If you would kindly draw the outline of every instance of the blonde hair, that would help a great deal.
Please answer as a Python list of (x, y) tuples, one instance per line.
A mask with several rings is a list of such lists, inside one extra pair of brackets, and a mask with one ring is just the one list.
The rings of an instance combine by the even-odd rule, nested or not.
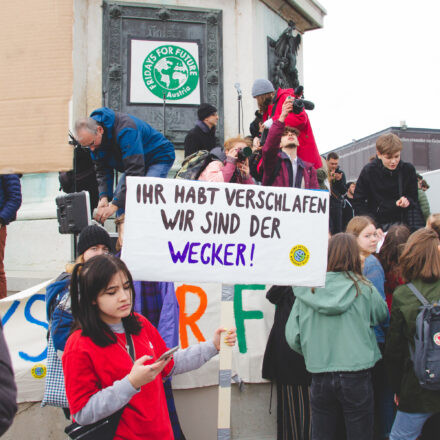
[(440, 213), (436, 213), (432, 214), (428, 217), (426, 226), (427, 228), (432, 230), (437, 233), (437, 234), (440, 239)]
[(115, 247), (116, 251), (119, 252), (122, 248), (122, 242), (120, 232), (121, 234), (121, 226), (124, 225), (125, 221), (125, 213), (115, 219), (115, 223), (114, 221), (118, 234), (118, 238)]
[(371, 224), (375, 226), (375, 224), (372, 218), (367, 216), (354, 216), (349, 222), (346, 229), (346, 232), (352, 234), (356, 237), (360, 237), (359, 236), (363, 230)]
[(402, 150), (402, 143), (399, 137), (393, 133), (389, 133), (380, 136), (376, 142), (376, 148), (379, 153), (383, 155), (392, 155), (397, 153)]
[(85, 260), (84, 259), (84, 254), (80, 254), (76, 259), (74, 263), (69, 263), (67, 264), (65, 269), (67, 273), (72, 274), (74, 267), (78, 264), (84, 264)]
[(239, 136), (236, 137), (227, 139), (224, 144), (224, 148), (225, 152), (226, 152), (232, 149), (236, 144), (241, 143), (245, 143), (246, 145), (246, 140), (243, 138)]
[(399, 261), (400, 268), (403, 276), (407, 282), (420, 279), (428, 283), (432, 283), (440, 279), (440, 252), (438, 247), (440, 244), (439, 238), (435, 231), (424, 228), (415, 232), (409, 237)]

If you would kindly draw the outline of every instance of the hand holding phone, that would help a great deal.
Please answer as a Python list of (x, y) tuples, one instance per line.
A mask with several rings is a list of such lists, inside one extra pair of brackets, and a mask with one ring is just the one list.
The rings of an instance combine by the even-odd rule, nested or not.
[(156, 362), (168, 359), (169, 358), (179, 349), (179, 346), (176, 346), (165, 352), (158, 358)]

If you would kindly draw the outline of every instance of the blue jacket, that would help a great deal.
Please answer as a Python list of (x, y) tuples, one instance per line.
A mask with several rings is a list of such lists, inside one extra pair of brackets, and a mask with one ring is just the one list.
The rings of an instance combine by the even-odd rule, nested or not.
[(113, 204), (123, 209), (125, 205), (126, 188), (125, 181), (117, 193), (113, 195), (113, 174), (115, 169), (120, 172), (124, 172), (128, 176), (144, 176), (147, 168), (152, 164), (165, 163), (173, 163), (175, 159), (174, 145), (160, 133), (145, 122), (131, 115), (113, 111), (105, 106), (92, 112), (90, 116), (103, 126), (104, 134), (100, 147), (90, 154), (95, 165), (100, 197), (107, 196), (110, 200), (113, 196)]
[(16, 219), (16, 214), (21, 205), (22, 200), (20, 179), (17, 175), (13, 174), (7, 175), (0, 175), (0, 221), (4, 226)]
[[(363, 274), (374, 286), (380, 294), (384, 301), (386, 300), (384, 289), (385, 277), (383, 269), (378, 259), (373, 255), (369, 255), (365, 260)], [(390, 318), (388, 313), (387, 319), (379, 325), (374, 327), (376, 338), (378, 343), (385, 343), (385, 335), (387, 330), (389, 326), (389, 322)]]
[(73, 322), (73, 317), (71, 314), (70, 309), (65, 308), (60, 305), (60, 301), (64, 299), (69, 292), (70, 274), (64, 273), (59, 276), (55, 282), (49, 285), (46, 289), (46, 309), (47, 319), (50, 324), (50, 335), (52, 338), (53, 344), (56, 350), (64, 351), (65, 344), (70, 334), (71, 327)]

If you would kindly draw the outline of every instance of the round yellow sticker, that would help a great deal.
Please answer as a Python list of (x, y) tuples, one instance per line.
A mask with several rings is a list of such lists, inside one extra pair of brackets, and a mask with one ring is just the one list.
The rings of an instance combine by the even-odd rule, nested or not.
[(37, 379), (41, 379), (45, 377), (46, 375), (46, 366), (43, 364), (35, 364), (31, 370), (32, 376)]
[(296, 266), (304, 266), (308, 262), (310, 255), (310, 253), (306, 247), (302, 245), (295, 245), (291, 250), (289, 255), (290, 257), (290, 261)]

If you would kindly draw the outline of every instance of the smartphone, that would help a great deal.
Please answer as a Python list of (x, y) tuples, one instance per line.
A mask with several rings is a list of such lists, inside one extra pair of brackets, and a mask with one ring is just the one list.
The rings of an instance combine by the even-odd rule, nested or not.
[(157, 362), (168, 358), (172, 356), (179, 348), (179, 346), (176, 346), (163, 353), (156, 361)]

